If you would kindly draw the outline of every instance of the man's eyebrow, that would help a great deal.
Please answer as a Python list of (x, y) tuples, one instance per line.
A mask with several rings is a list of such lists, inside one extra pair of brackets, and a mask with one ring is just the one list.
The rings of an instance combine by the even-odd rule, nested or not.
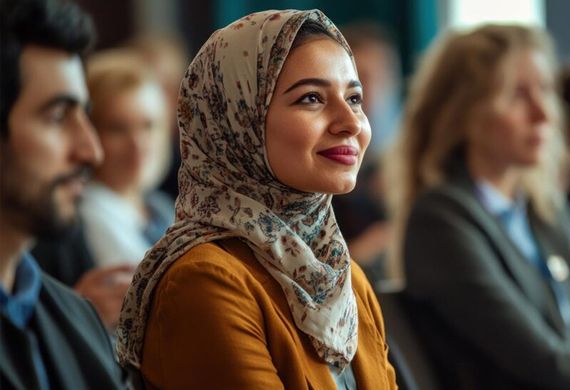
[[(284, 95), (295, 89), (302, 86), (307, 85), (313, 85), (323, 87), (331, 87), (331, 82), (325, 79), (315, 78), (305, 78), (307, 79), (302, 79), (296, 82), (287, 89), (284, 93)], [(351, 80), (348, 85), (349, 88), (362, 87), (362, 84), (357, 80)]]

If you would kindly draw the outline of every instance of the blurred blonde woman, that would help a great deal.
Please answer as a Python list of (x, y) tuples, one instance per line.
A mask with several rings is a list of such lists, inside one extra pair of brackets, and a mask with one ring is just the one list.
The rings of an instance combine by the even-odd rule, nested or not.
[(88, 245), (97, 265), (138, 264), (146, 252), (162, 235), (174, 219), (174, 207), (171, 199), (155, 189), (166, 173), (169, 162), (169, 130), (165, 97), (157, 78), (136, 54), (126, 49), (104, 51), (92, 57), (87, 63), (87, 81), (92, 103), (92, 121), (100, 138), (105, 155), (104, 162), (96, 169), (94, 182), (89, 185), (80, 209)]
[(396, 223), (395, 276), (405, 277), (407, 293), (413, 306), (414, 321), (425, 338), (441, 376), (444, 389), (570, 389), (570, 283), (568, 279), (568, 261), (570, 257), (570, 228), (559, 182), (562, 146), (559, 109), (554, 86), (555, 65), (551, 43), (544, 32), (516, 25), (487, 25), (468, 32), (447, 34), (429, 51), (413, 80), (405, 113), (400, 143), (391, 163), (394, 169), (392, 184), (392, 208)]

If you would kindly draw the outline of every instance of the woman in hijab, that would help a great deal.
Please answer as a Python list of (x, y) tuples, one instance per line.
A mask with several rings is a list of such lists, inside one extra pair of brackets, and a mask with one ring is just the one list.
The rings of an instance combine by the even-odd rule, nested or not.
[(407, 294), (412, 304), (412, 321), (425, 339), (445, 389), (570, 389), (570, 225), (560, 185), (560, 172), (563, 143), (556, 92), (554, 87), (555, 61), (548, 35), (540, 30), (517, 25), (486, 25), (467, 32), (449, 32), (428, 53), (413, 80), (404, 116), (400, 147), (390, 161), (397, 170), (393, 190), (395, 230), (403, 264)]
[(124, 303), (118, 337), (118, 353), (122, 364), (140, 369), (147, 385), (153, 388), (304, 389), (313, 388), (395, 388), (394, 370), (388, 361), (382, 316), (376, 298), (362, 271), (351, 260), (331, 207), (331, 195), (352, 190), (370, 136), (370, 128), (362, 109), (362, 91), (349, 47), (335, 25), (319, 11), (265, 11), (249, 15), (214, 33), (193, 60), (183, 80), (178, 106), (182, 159), (179, 175), (180, 194), (176, 207), (176, 221), (140, 264)]

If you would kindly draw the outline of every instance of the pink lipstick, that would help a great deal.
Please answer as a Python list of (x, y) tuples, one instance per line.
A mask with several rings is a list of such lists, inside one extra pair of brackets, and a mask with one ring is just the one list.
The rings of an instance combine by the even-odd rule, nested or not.
[(337, 162), (344, 165), (355, 165), (358, 161), (358, 149), (354, 147), (346, 145), (342, 145), (328, 149), (318, 152), (318, 154), (333, 161)]

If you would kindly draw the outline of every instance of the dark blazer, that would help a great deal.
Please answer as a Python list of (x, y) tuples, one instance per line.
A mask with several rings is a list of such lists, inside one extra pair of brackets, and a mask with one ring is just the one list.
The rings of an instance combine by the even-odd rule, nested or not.
[(40, 297), (29, 329), (22, 330), (17, 328), (0, 313), (0, 389), (38, 389), (39, 385), (34, 368), (31, 351), (31, 343), (38, 342), (50, 384), (51, 389), (113, 389), (124, 388), (122, 372), (115, 361), (110, 341), (105, 329), (90, 304), (50, 277), (43, 273)]
[(91, 251), (88, 247), (82, 222), (80, 223), (73, 232), (63, 238), (55, 240), (51, 239), (41, 239), (37, 241), (35, 246), (32, 250), (32, 254), (42, 269), (49, 275), (66, 285), (73, 287), (77, 283), (84, 273), (95, 267), (95, 262)]
[[(539, 271), (525, 259), (496, 218), (486, 211), (475, 196), (475, 186), (464, 169), (459, 169), (447, 183), (420, 196), (412, 210), (405, 233), (404, 254), (407, 295), (411, 303), (413, 320), (426, 343), (439, 372), (444, 389), (570, 389), (570, 330), (565, 325), (558, 309), (553, 290)], [(570, 229), (567, 211), (560, 213), (556, 224), (550, 225), (541, 222), (530, 208), (529, 213), (533, 232), (546, 259), (553, 254), (570, 261)], [(564, 283), (565, 292), (570, 298), (570, 280)]]

